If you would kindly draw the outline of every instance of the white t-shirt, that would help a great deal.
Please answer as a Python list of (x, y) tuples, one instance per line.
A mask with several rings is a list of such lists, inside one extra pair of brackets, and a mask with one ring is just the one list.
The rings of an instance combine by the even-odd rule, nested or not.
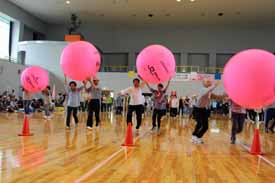
[(80, 95), (81, 102), (85, 102), (88, 98), (88, 94), (85, 90), (81, 90)]
[(176, 98), (172, 98), (171, 101), (171, 108), (178, 108), (179, 106), (179, 100)]
[(130, 96), (130, 101), (129, 105), (144, 105), (144, 96), (142, 95), (142, 91), (141, 87), (136, 88), (134, 87), (130, 87), (126, 89), (121, 91), (120, 93), (124, 95), (127, 94), (131, 95)]
[(23, 100), (32, 100), (32, 94), (30, 92), (24, 91), (23, 92)]

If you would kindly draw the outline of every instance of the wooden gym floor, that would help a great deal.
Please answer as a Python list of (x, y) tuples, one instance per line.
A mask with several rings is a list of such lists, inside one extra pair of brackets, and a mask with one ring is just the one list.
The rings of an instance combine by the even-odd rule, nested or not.
[(30, 119), (30, 127), (35, 136), (27, 137), (16, 136), (21, 130), (23, 118), (22, 114), (13, 114), (1, 113), (0, 118), (0, 182), (21, 183), (71, 183), (75, 182), (98, 183), (106, 182), (111, 183), (135, 182), (140, 183), (275, 183), (275, 169), (272, 165), (275, 161), (275, 135), (261, 133), (262, 148), (265, 153), (265, 156), (251, 156), (246, 149), (251, 144), (253, 136), (253, 125), (247, 123), (242, 134), (238, 138), (238, 144), (231, 146), (229, 139), (231, 124), (229, 120), (210, 120), (209, 130), (205, 137), (205, 145), (193, 145), (190, 140), (194, 122), (184, 118), (171, 119), (167, 118), (163, 119), (162, 129), (160, 136), (150, 133), (151, 122), (150, 117), (144, 118), (142, 129), (139, 134), (134, 134), (137, 146), (133, 148), (127, 148), (120, 147), (124, 140), (126, 126), (124, 117), (107, 114), (102, 114), (102, 124), (100, 129), (87, 132), (85, 124), (86, 114), (80, 114), (80, 124), (76, 130), (73, 126), (71, 131), (64, 130), (64, 114), (55, 114), (53, 119), (49, 121), (42, 119), (42, 114), (35, 114)]

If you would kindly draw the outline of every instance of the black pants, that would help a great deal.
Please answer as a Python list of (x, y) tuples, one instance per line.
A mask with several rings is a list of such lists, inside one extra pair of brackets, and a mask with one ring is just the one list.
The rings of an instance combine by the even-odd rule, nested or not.
[(170, 116), (172, 117), (176, 117), (177, 115), (177, 108), (170, 108)]
[(210, 113), (209, 112), (206, 108), (200, 108), (194, 107), (193, 112), (194, 117), (197, 123), (195, 129), (193, 133), (193, 136), (195, 136), (199, 138), (202, 138), (204, 134), (205, 134), (208, 129), (208, 118)]
[[(268, 129), (269, 127), (269, 121), (273, 119), (275, 119), (275, 108), (268, 108), (265, 112), (265, 118), (264, 116), (265, 125), (265, 129)], [(271, 129), (273, 129), (275, 124), (275, 121), (271, 127)]]
[(106, 112), (107, 108), (107, 104), (106, 103), (102, 103), (101, 110), (102, 112)]
[(93, 114), (95, 113), (96, 122), (96, 126), (98, 126), (100, 122), (100, 100), (98, 99), (94, 99), (90, 100), (90, 101), (88, 105), (88, 113), (87, 126), (89, 127), (93, 127)]
[(117, 115), (121, 115), (123, 110), (123, 107), (121, 106), (117, 106), (116, 109), (116, 113)]
[(184, 107), (179, 107), (178, 114), (178, 115), (182, 115), (183, 117), (184, 113)]
[(24, 108), (24, 112), (26, 115), (30, 114), (31, 111), (30, 107), (31, 103), (31, 100), (24, 100), (23, 103)]
[(257, 113), (253, 110), (248, 110), (248, 113), (250, 120), (255, 121), (256, 119), (256, 117)]
[(241, 133), (243, 129), (244, 122), (246, 118), (246, 114), (232, 112), (232, 123), (231, 138), (232, 140), (236, 140), (236, 134)]
[(136, 118), (137, 122), (136, 129), (139, 129), (142, 121), (142, 117), (143, 107), (144, 109), (143, 105), (130, 105), (128, 106), (127, 119), (127, 123), (130, 123), (128, 122), (132, 123), (132, 113), (135, 112), (136, 112)]
[(78, 107), (72, 107), (68, 106), (67, 109), (66, 125), (68, 127), (70, 127), (71, 112), (72, 113), (73, 111), (73, 115), (76, 125), (78, 123), (78, 119), (77, 115)]
[(164, 110), (154, 109), (152, 117), (152, 126), (155, 127), (156, 127), (156, 120), (158, 124), (157, 123), (158, 128), (160, 128), (161, 122), (161, 118), (166, 114), (166, 110)]
[(106, 110), (107, 108), (106, 112), (111, 112), (112, 110), (112, 104), (105, 104), (107, 105)]
[(85, 112), (87, 109), (87, 101), (83, 101), (85, 102), (80, 102), (80, 106), (79, 109), (81, 112)]

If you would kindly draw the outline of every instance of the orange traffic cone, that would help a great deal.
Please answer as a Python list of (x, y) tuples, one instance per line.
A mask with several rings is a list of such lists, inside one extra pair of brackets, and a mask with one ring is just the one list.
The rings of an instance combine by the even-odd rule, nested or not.
[(124, 146), (131, 146), (129, 147), (134, 146), (135, 146), (133, 140), (132, 128), (132, 124), (130, 123), (128, 123), (128, 125), (125, 138), (125, 143), (121, 145)]
[(254, 136), (253, 141), (251, 148), (250, 153), (254, 155), (258, 155), (263, 154), (261, 151), (260, 138), (259, 134), (259, 130), (257, 127), (254, 132)]
[(30, 133), (29, 124), (29, 119), (27, 115), (24, 115), (24, 121), (22, 131), (22, 133), (17, 135), (22, 136), (31, 136), (34, 134)]

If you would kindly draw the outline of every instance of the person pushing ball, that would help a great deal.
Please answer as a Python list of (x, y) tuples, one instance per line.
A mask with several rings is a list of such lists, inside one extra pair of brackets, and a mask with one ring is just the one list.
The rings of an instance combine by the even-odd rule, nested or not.
[(203, 80), (203, 87), (200, 91), (197, 98), (197, 102), (195, 103), (193, 111), (194, 117), (197, 123), (193, 132), (192, 137), (192, 143), (198, 144), (202, 144), (203, 143), (202, 139), (203, 135), (207, 132), (208, 128), (208, 119), (210, 115), (210, 111), (208, 109), (209, 104), (211, 99), (221, 99), (225, 96), (221, 96), (211, 93), (218, 87), (219, 83), (217, 80), (214, 84), (213, 84), (211, 80), (207, 78)]

